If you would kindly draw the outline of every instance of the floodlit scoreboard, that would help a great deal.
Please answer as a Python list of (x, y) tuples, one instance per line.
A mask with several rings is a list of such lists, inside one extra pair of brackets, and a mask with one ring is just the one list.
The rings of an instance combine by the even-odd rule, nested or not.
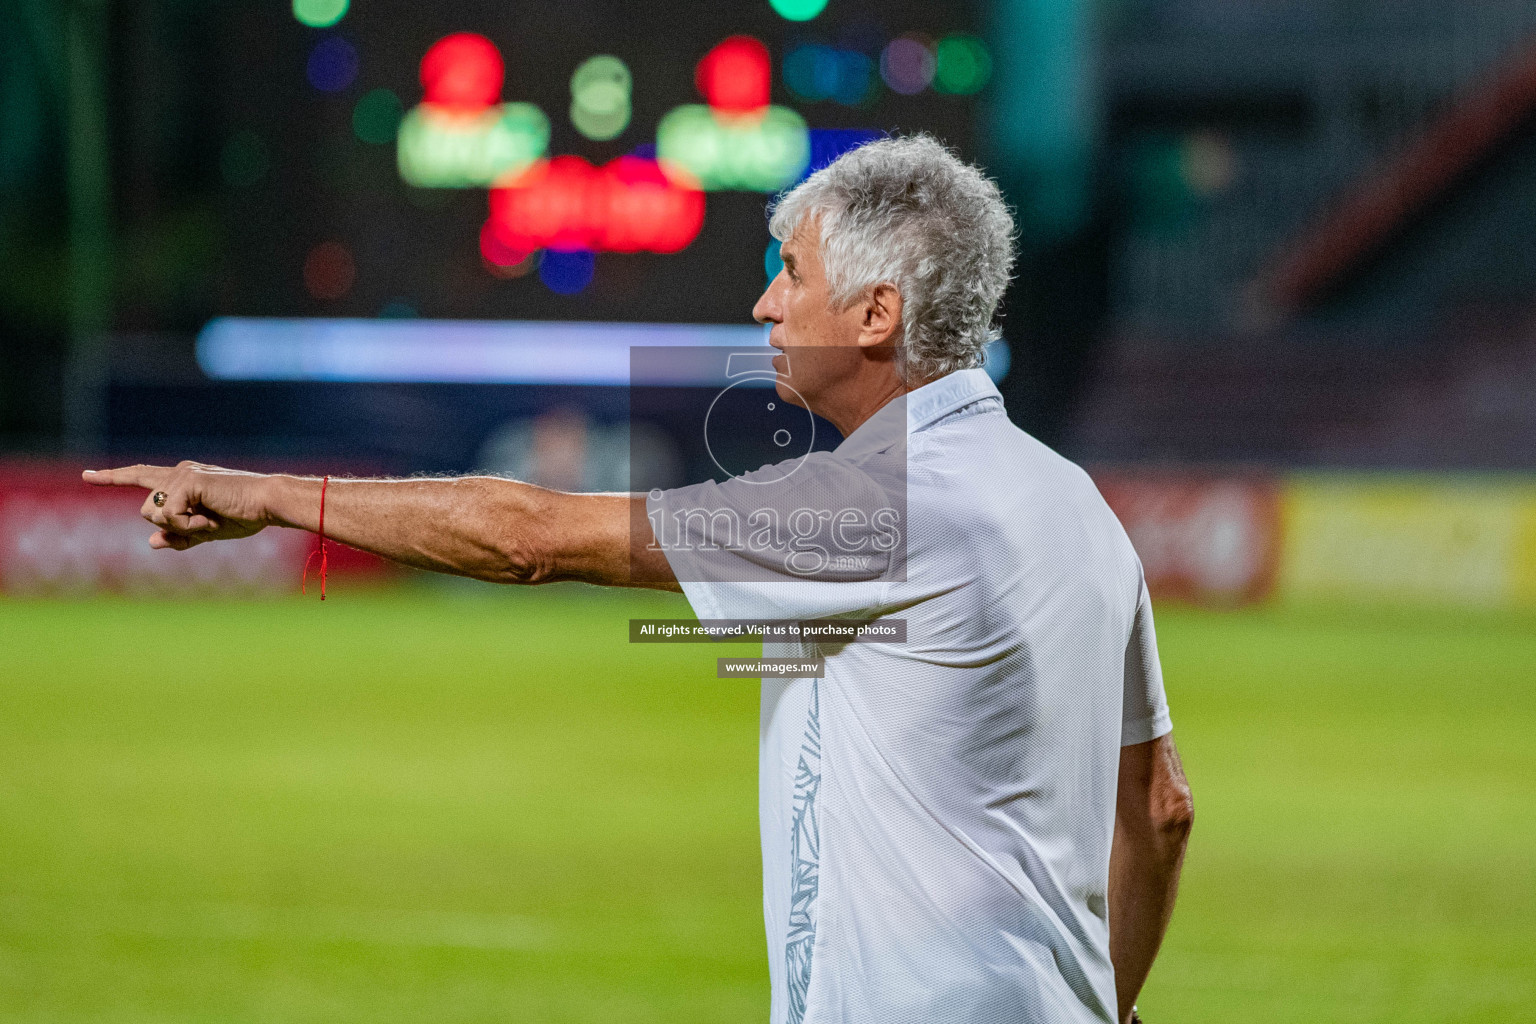
[(851, 147), (891, 132), (929, 131), (974, 160), (977, 111), (992, 70), (978, 9), (967, 3), (766, 0), (712, 5), (584, 0), (423, 4), (392, 0), (294, 0), (242, 6), (230, 14), (221, 43), (228, 56), (216, 88), (227, 130), (220, 154), (226, 246), (217, 311), (227, 317), (386, 318), (744, 323), (778, 258), (766, 225), (768, 200)]

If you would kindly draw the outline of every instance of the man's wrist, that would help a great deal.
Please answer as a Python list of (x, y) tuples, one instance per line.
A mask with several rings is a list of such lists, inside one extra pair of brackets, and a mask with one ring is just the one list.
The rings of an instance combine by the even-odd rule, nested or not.
[(263, 520), (270, 525), (314, 531), (318, 526), (318, 504), (306, 517), (304, 496), (306, 480), (282, 474), (273, 474), (260, 477), (257, 484), (259, 503), (263, 513)]

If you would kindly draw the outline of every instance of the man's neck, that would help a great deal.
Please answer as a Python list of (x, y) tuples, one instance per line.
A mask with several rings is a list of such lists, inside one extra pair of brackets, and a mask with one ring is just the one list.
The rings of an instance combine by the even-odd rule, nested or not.
[(845, 408), (815, 411), (834, 425), (845, 438), (891, 402), (931, 382), (926, 379), (907, 382), (893, 374), (873, 384)]

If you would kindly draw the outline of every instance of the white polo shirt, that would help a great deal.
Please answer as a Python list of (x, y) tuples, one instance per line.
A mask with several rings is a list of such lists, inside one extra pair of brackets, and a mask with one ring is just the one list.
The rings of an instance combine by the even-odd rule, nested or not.
[(1108, 944), (1107, 882), (1120, 746), (1155, 739), (1171, 730), (1142, 570), (1126, 534), (1085, 473), (1010, 423), (996, 388), (981, 369), (951, 373), (885, 407), (831, 452), (808, 455), (791, 482), (818, 495), (840, 488), (868, 503), (905, 481), (906, 558), (877, 558), (867, 572), (805, 581), (759, 554), (710, 543), (704, 515), (761, 507), (764, 489), (743, 478), (653, 494), (647, 509), (655, 523), (668, 516), (683, 532), (661, 542), (699, 618), (801, 619), (840, 616), (907, 621), (906, 643), (765, 645), (765, 657), (825, 655), (825, 677), (762, 681), (760, 809), (773, 1024), (1066, 1024), (1115, 1021), (1117, 1000)]

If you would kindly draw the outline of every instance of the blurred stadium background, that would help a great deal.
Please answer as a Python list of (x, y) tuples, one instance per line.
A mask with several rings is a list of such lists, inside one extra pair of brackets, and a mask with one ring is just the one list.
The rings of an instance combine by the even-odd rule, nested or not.
[(622, 488), (639, 461), (651, 479), (699, 473), (666, 417), (631, 420), (626, 381), (631, 344), (756, 344), (747, 311), (775, 267), (764, 202), (849, 146), (888, 132), (931, 131), (996, 175), (1019, 213), (1023, 258), (988, 365), (1019, 423), (1089, 467), (1134, 539), (1156, 591), (1169, 692), (1200, 810), (1178, 914), (1142, 1004), (1150, 1021), (1502, 1021), (1528, 1018), (1536, 989), (1536, 248), (1536, 7), (1517, 0), (929, 0), (767, 0), (721, 5), (365, 0), (5, 0), (0, 23), (0, 1021), (738, 1021), (766, 1013), (755, 828), (755, 691), (712, 679), (717, 647), (628, 645), (626, 618), (687, 614), (681, 599), (561, 588), (526, 594), (404, 576), (356, 553), (336, 553), (331, 601), (312, 608), (294, 594), (312, 538), (275, 533), (177, 556), (149, 552), (134, 496), (83, 490), (81, 466), (181, 459), (331, 473), (503, 472), (568, 488)]

